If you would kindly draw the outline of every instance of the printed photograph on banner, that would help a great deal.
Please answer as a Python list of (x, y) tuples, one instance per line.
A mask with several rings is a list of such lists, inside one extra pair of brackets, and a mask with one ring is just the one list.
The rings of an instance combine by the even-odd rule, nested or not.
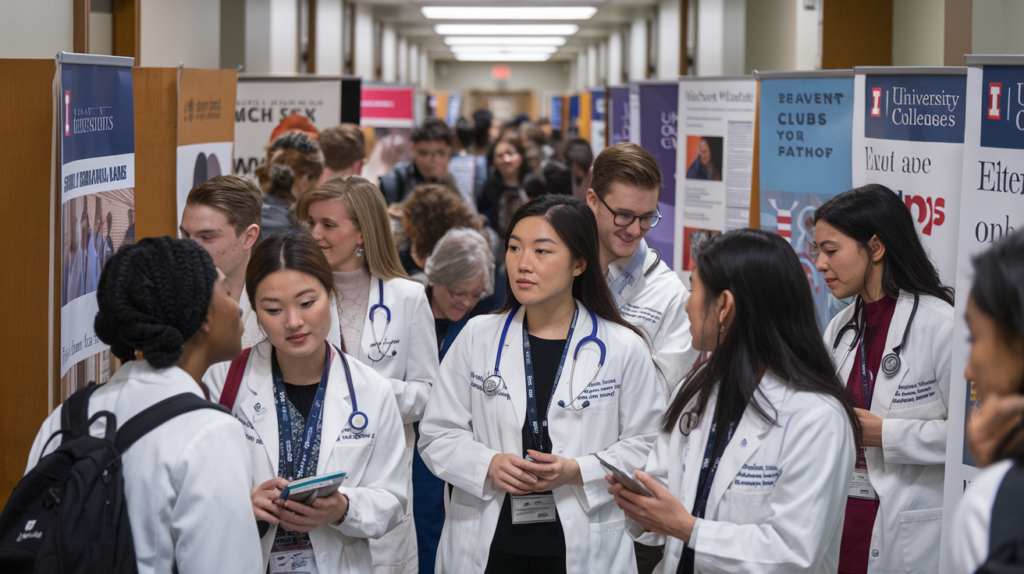
[(705, 243), (713, 237), (721, 234), (722, 230), (698, 229), (696, 228), (684, 227), (683, 234), (683, 271), (692, 272), (694, 267), (696, 256)]
[(723, 164), (723, 137), (692, 135), (686, 135), (686, 179), (721, 181)]
[(122, 245), (134, 243), (134, 190), (129, 188), (75, 197), (62, 205), (62, 257), (61, 306), (65, 305), (86, 294), (95, 292), (98, 286), (100, 274), (107, 261)]
[(192, 188), (213, 178), (220, 175), (230, 175), (232, 171), (231, 160), (234, 141), (191, 144), (177, 147), (177, 217), (176, 221), (180, 222), (185, 202), (189, 192)]

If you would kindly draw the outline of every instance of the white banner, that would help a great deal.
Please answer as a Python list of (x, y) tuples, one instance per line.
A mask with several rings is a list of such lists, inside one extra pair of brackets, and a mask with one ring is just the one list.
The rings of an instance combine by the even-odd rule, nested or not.
[[(969, 353), (968, 332), (964, 314), (973, 279), (971, 257), (981, 252), (1008, 233), (1020, 232), (1024, 226), (1024, 135), (1024, 56), (975, 56), (967, 55), (966, 112), (956, 277), (955, 281), (956, 299), (946, 461), (942, 548), (947, 547), (954, 513), (966, 487), (978, 472), (963, 440), (967, 414), (979, 405), (971, 383), (963, 378)], [(939, 573), (952, 572), (943, 554)]]
[(250, 77), (240, 76), (237, 89), (235, 115), (235, 174), (242, 175), (255, 179), (254, 171), (265, 159), (265, 148), (270, 142), (270, 136), (276, 126), (285, 118), (294, 113), (304, 116), (320, 130), (339, 124), (341, 111), (341, 79), (312, 79), (292, 78), (270, 79), (266, 77)]
[(705, 80), (685, 78), (681, 80), (679, 90), (677, 164), (677, 185), (681, 187), (681, 200), (676, 200), (673, 268), (686, 277), (693, 268), (693, 254), (705, 240), (729, 230), (749, 227), (749, 221), (757, 84), (753, 77)]
[(853, 187), (874, 183), (887, 186), (900, 196), (912, 215), (925, 248), (939, 272), (943, 284), (952, 285), (956, 274), (958, 224), (960, 209), (960, 185), (963, 166), (963, 142), (965, 119), (966, 70), (959, 68), (855, 68), (854, 121), (852, 157)]

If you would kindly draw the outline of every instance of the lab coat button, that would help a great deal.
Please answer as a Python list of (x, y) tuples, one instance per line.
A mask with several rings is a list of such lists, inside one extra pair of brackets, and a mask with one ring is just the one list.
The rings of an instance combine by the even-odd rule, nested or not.
[(872, 557), (878, 557), (879, 555), (879, 550), (877, 549), (873, 549), (871, 552)]

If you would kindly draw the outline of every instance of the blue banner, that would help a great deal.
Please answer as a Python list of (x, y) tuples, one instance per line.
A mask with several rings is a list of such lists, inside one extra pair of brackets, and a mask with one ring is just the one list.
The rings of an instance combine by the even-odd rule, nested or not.
[(134, 110), (131, 68), (66, 64), (61, 67), (62, 119), (62, 163), (66, 164), (77, 160), (130, 153), (134, 153)]
[(591, 101), (592, 105), (591, 118), (592, 121), (606, 121), (606, 92), (602, 89), (595, 89), (591, 91)]
[(610, 98), (606, 106), (610, 122), (610, 129), (611, 131), (609, 140), (611, 145), (630, 141), (629, 132), (629, 87), (616, 87), (610, 89)]
[(678, 83), (640, 83), (633, 87), (638, 90), (639, 102), (639, 124), (637, 131), (631, 134), (631, 140), (650, 152), (657, 160), (662, 172), (663, 187), (659, 201), (659, 208), (662, 218), (657, 227), (651, 228), (646, 237), (647, 243), (659, 251), (663, 256), (663, 261), (671, 267), (674, 242), (676, 192), (677, 136)]
[(983, 70), (981, 94), (983, 104), (980, 108), (981, 126), (980, 147), (1012, 149), (1024, 149), (1024, 66), (986, 66)]
[(450, 92), (448, 99), (448, 104), (446, 112), (446, 123), (454, 127), (461, 114), (462, 102), (462, 96), (461, 92)]
[(760, 80), (759, 123), (760, 222), (762, 229), (777, 233), (790, 241), (798, 255), (806, 273), (815, 303), (819, 327), (823, 332), (831, 318), (847, 305), (833, 298), (822, 276), (815, 268), (817, 253), (813, 235), (813, 213), (828, 197), (851, 188), (852, 172), (851, 164), (854, 80), (852, 76), (848, 78), (824, 77), (819, 78), (765, 79)]
[(562, 96), (552, 96), (551, 121), (554, 130), (561, 130), (563, 99), (562, 101)]
[(864, 136), (871, 138), (923, 142), (963, 143), (964, 134), (965, 105), (964, 100), (966, 76), (950, 75), (866, 75), (864, 85), (865, 106), (864, 113)]

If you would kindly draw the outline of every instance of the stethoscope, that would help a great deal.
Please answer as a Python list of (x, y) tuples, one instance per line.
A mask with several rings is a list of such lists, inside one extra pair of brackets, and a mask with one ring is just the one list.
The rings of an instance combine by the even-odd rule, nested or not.
[[(898, 372), (901, 366), (901, 354), (906, 345), (911, 327), (919, 304), (919, 295), (915, 293), (912, 310), (903, 332), (900, 344), (892, 348), (891, 352), (885, 355), (881, 362), (882, 371), (888, 376), (893, 376)], [(839, 364), (840, 369), (851, 352), (856, 346), (862, 335), (861, 328), (858, 322), (858, 318), (863, 308), (863, 300), (858, 296), (852, 318), (837, 333), (833, 346), (833, 353), (837, 349), (846, 331), (853, 330), (855, 337), (843, 359)]]
[[(379, 362), (385, 358), (393, 345), (394, 341), (389, 342), (386, 350), (382, 349), (382, 341), (387, 342), (387, 331), (391, 321), (391, 311), (384, 303), (384, 291), (383, 280), (378, 277), (379, 295), (379, 299), (378, 303), (371, 306), (369, 312), (369, 318), (371, 325), (371, 331), (375, 347), (380, 356), (376, 358), (367, 353), (368, 358), (374, 362)], [(382, 310), (386, 315), (386, 321), (381, 338), (378, 338), (375, 328), (374, 318), (377, 310)]]
[[(563, 399), (558, 401), (558, 406), (564, 408), (572, 408), (573, 411), (577, 412), (589, 406), (590, 400), (583, 400), (578, 409), (575, 404), (579, 397), (574, 394), (573, 389), (574, 374), (579, 353), (584, 345), (591, 342), (595, 343), (599, 346), (600, 354), (598, 366), (593, 376), (584, 389), (590, 386), (596, 378), (606, 358), (606, 346), (597, 336), (597, 322), (595, 313), (588, 308), (588, 312), (592, 322), (592, 331), (589, 335), (580, 339), (573, 354), (573, 364), (570, 374), (570, 396), (574, 397), (567, 405)], [(499, 368), (503, 349), (508, 330), (515, 316), (521, 305), (517, 304), (510, 312), (504, 324), (500, 338), (493, 374), (484, 379), (483, 386), (484, 393), (488, 396), (494, 396), (506, 387), (504, 380), (500, 373)]]
[[(357, 400), (350, 368), (344, 353), (332, 345), (328, 343), (328, 360), (325, 365), (321, 381), (321, 387), (325, 387), (329, 376), (330, 366), (335, 354), (340, 358), (344, 369), (352, 407), (352, 412), (347, 420), (354, 434), (362, 434), (368, 427), (368, 416), (358, 409)], [(284, 385), (279, 368), (276, 363), (276, 358), (274, 356), (272, 372), (275, 388), (284, 389)]]

